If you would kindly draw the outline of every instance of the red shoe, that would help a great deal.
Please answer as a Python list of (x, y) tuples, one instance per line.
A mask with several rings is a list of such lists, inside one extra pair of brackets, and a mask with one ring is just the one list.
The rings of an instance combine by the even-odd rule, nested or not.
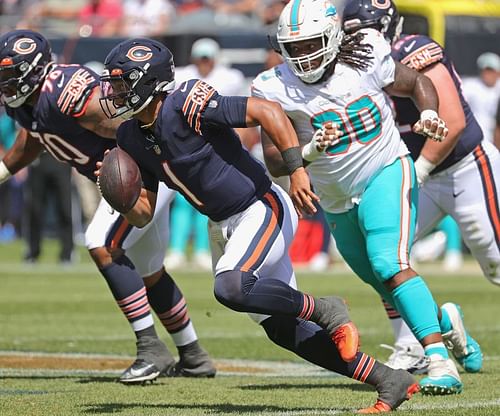
[[(394, 410), (391, 406), (381, 400), (377, 400), (377, 402), (372, 406), (367, 408), (361, 409), (356, 412), (359, 414), (369, 414), (382, 413), (386, 413), (390, 412)], [(408, 387), (407, 391), (406, 400), (410, 399), (413, 394), (417, 393), (420, 389), (420, 388), (417, 382)]]
[(351, 362), (355, 359), (357, 354), (359, 350), (359, 336), (358, 331), (356, 327), (352, 321), (348, 323), (340, 326), (332, 335), (332, 339), (336, 346), (342, 359), (346, 362)]

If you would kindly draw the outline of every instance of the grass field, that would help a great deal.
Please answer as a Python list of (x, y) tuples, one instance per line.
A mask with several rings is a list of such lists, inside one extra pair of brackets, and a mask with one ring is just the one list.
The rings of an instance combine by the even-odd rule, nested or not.
[[(104, 414), (127, 415), (265, 415), (333, 415), (348, 414), (375, 401), (376, 394), (371, 388), (313, 367), (267, 341), (262, 330), (244, 315), (230, 311), (217, 303), (212, 294), (212, 279), (210, 274), (186, 271), (173, 274), (188, 300), (190, 313), (202, 343), (216, 361), (219, 373), (215, 379), (206, 380), (161, 378), (151, 386), (123, 386), (115, 382), (116, 376), (133, 358), (135, 351), (134, 336), (112, 299), (105, 283), (83, 251), (78, 265), (63, 268), (52, 262), (56, 257), (56, 245), (51, 241), (40, 264), (29, 266), (20, 263), (21, 249), (20, 244), (0, 245), (0, 415), (93, 415)], [(466, 322), (471, 332), (482, 345), (485, 356), (484, 371), (479, 374), (463, 374), (464, 392), (460, 396), (440, 397), (416, 396), (400, 408), (399, 413), (413, 415), (500, 415), (500, 290), (483, 279), (474, 263), (470, 261), (461, 272), (453, 275), (439, 275), (439, 267), (431, 264), (421, 268), (439, 303), (450, 300), (460, 303), (466, 315)], [(380, 302), (372, 290), (340, 266), (325, 274), (298, 273), (299, 287), (315, 295), (339, 294), (348, 299), (352, 317), (360, 329), (363, 350), (382, 360), (390, 354), (378, 344), (391, 342), (391, 330)], [(174, 352), (174, 347), (165, 331), (157, 324), (158, 331)]]

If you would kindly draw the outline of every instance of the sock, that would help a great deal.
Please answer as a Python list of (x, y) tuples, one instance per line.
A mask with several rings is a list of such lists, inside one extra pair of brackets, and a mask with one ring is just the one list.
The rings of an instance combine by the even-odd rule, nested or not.
[(147, 295), (150, 304), (177, 347), (186, 345), (197, 340), (197, 336), (189, 316), (186, 302), (179, 288), (169, 274), (164, 270), (162, 275), (155, 285), (147, 289)]
[(442, 333), (446, 333), (452, 330), (452, 324), (448, 314), (446, 310), (442, 308), (440, 308), (441, 312), (441, 318), (439, 323), (440, 325), (441, 331)]
[(118, 305), (136, 333), (154, 325), (154, 323), (147, 297), (145, 287), (143, 281), (128, 258), (123, 255), (107, 266), (100, 270), (106, 281)]
[(415, 336), (419, 341), (428, 335), (441, 332), (437, 316), (437, 307), (431, 293), (426, 284), (420, 276), (417, 276), (404, 282), (393, 290), (392, 294), (396, 308), (410, 328)]
[(419, 344), (419, 341), (415, 337), (408, 326), (401, 317), (398, 311), (391, 306), (390, 304), (383, 300), (382, 301), (394, 333), (395, 340), (395, 344), (400, 345)]
[(444, 359), (448, 359), (449, 357), (448, 352), (443, 342), (437, 342), (439, 343), (428, 344), (428, 345), (424, 347), (425, 355), (428, 357), (434, 354), (436, 354), (440, 355)]

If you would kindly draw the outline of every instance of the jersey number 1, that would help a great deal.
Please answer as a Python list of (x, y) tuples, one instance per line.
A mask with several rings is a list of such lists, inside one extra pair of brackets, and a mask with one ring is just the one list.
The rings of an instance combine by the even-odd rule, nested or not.
[(325, 153), (333, 156), (347, 153), (353, 142), (357, 142), (363, 145), (368, 144), (380, 137), (382, 132), (381, 119), (381, 113), (375, 102), (368, 96), (363, 96), (358, 99), (348, 104), (343, 111), (338, 111), (333, 109), (327, 110), (312, 117), (311, 123), (315, 129), (321, 128), (325, 123), (330, 122), (337, 124), (339, 128), (343, 133), (338, 143), (328, 148)]

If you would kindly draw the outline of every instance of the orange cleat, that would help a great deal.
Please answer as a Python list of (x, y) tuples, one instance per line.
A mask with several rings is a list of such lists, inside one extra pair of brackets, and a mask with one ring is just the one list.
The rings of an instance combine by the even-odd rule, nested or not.
[[(366, 414), (387, 413), (393, 411), (397, 406), (393, 409), (390, 405), (378, 399), (376, 403), (372, 406), (367, 408), (361, 409), (356, 412), (359, 414)], [(401, 403), (405, 400), (407, 400), (411, 398), (413, 394), (417, 393), (420, 389), (418, 383), (414, 383), (408, 387), (405, 399), (401, 401)]]
[(358, 331), (356, 327), (353, 322), (349, 322), (342, 325), (332, 334), (332, 339), (336, 346), (342, 359), (346, 362), (351, 362), (355, 359), (358, 352), (360, 343)]

